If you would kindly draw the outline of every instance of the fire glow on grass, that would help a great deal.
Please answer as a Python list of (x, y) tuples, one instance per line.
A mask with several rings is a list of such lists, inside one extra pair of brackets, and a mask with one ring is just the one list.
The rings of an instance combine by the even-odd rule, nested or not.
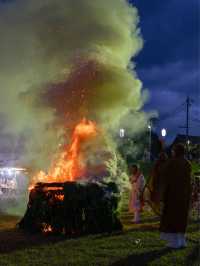
[(97, 134), (97, 127), (95, 123), (84, 118), (75, 126), (72, 136), (71, 145), (70, 143), (69, 148), (61, 152), (59, 158), (53, 162), (48, 173), (41, 171), (33, 178), (30, 185), (29, 190), (31, 190), (37, 182), (43, 182), (47, 183), (54, 182), (58, 182), (75, 181), (79, 177), (80, 177), (84, 170), (80, 164), (80, 148), (82, 143), (91, 138), (95, 137)]

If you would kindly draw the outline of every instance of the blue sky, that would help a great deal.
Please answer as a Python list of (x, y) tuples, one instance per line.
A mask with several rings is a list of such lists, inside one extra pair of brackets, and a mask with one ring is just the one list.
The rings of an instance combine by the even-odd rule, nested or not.
[[(161, 120), (155, 125), (158, 133), (162, 127), (168, 128), (168, 138), (171, 139), (178, 133), (186, 133), (180, 126), (185, 126), (186, 115), (183, 105), (183, 111), (179, 113), (172, 112), (184, 102), (188, 95), (193, 99), (193, 103), (191, 107), (191, 124), (190, 134), (196, 135), (200, 135), (200, 123), (192, 120), (200, 120), (200, 75), (199, 62), (200, 56), (199, 52), (200, 44), (199, 26), (200, 6), (197, 0), (171, 0), (165, 1), (155, 0), (151, 1), (145, 0), (132, 0), (131, 2), (138, 8), (140, 19), (140, 26), (144, 41), (144, 47), (136, 59), (136, 70), (145, 87), (150, 91), (150, 99), (143, 109), (148, 110), (158, 110)], [(170, 114), (168, 119), (162, 120), (163, 114)]]

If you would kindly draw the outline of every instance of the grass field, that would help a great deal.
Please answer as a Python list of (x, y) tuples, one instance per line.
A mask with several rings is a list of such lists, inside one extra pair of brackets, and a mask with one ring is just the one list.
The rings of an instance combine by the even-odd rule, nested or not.
[(36, 265), (56, 265), (54, 266), (71, 265), (104, 266), (108, 265), (113, 266), (136, 265), (156, 265), (160, 266), (179, 265), (183, 265), (188, 266), (193, 265), (200, 266), (200, 261), (199, 238), (200, 240), (199, 224), (193, 220), (190, 221), (187, 234), (188, 247), (176, 251), (165, 248), (164, 242), (160, 240), (158, 231), (159, 221), (158, 217), (155, 217), (152, 212), (146, 210), (142, 216), (142, 222), (139, 226), (131, 223), (132, 216), (127, 212), (126, 203), (121, 212), (121, 217), (124, 227), (123, 232), (113, 233), (115, 234), (93, 235), (72, 239), (67, 239), (63, 237), (46, 237), (39, 235), (30, 235), (20, 232), (15, 229), (15, 225), (20, 218), (12, 216), (4, 215), (0, 215), (0, 266), (10, 266), (17, 265), (21, 266)]

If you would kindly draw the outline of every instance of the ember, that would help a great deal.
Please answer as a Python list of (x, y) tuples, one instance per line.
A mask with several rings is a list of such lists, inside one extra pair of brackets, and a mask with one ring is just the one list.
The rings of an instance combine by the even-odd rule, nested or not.
[(78, 236), (83, 234), (107, 232), (111, 232), (117, 230), (121, 230), (122, 226), (117, 216), (117, 211), (119, 199), (119, 192), (116, 185), (112, 183), (105, 184), (101, 183), (89, 183), (68, 182), (64, 183), (39, 183), (31, 190), (27, 210), (19, 224), (19, 228), (31, 232), (41, 232), (45, 234), (54, 233), (63, 233), (67, 236)]
[(42, 225), (45, 226), (43, 228), (43, 232), (46, 233), (52, 232), (52, 229), (50, 225), (46, 224)]
[(63, 201), (64, 199), (64, 195), (55, 195), (55, 199), (58, 200)]

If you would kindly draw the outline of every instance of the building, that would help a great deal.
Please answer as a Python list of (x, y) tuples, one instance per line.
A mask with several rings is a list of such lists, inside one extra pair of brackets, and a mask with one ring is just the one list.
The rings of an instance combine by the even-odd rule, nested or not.
[(176, 144), (180, 143), (186, 146), (187, 146), (188, 154), (189, 159), (191, 159), (195, 160), (199, 162), (200, 160), (200, 136), (191, 136), (191, 135), (187, 137), (186, 135), (178, 134), (174, 140), (170, 147), (170, 149)]
[(187, 142), (187, 140), (189, 140), (189, 144), (198, 145), (200, 145), (200, 136), (190, 136), (186, 137), (188, 136), (182, 134), (178, 134), (172, 144), (172, 146), (175, 144), (179, 143), (186, 144)]

